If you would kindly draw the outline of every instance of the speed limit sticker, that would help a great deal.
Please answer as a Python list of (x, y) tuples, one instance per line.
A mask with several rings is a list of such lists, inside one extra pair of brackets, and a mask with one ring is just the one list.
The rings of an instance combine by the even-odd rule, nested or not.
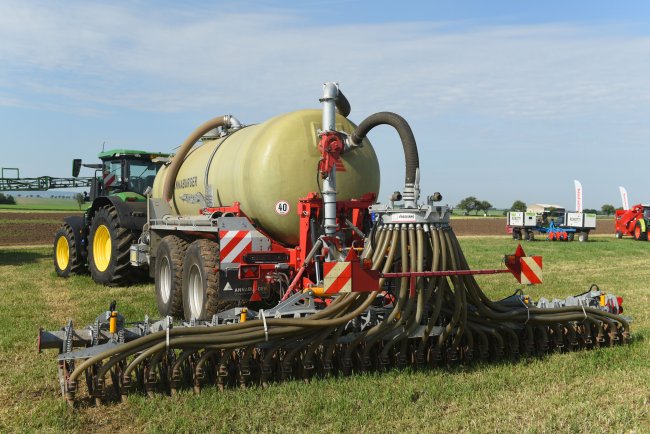
[(275, 206), (275, 212), (280, 215), (286, 215), (288, 214), (290, 210), (290, 206), (288, 202), (286, 201), (278, 201)]

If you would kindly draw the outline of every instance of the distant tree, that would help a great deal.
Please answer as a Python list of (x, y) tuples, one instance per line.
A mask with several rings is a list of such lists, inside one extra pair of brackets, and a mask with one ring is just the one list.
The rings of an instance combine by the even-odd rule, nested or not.
[(615, 213), (615, 208), (613, 205), (609, 204), (603, 204), (601, 208), (602, 212), (608, 216), (609, 216)]
[(465, 213), (469, 213), (472, 211), (478, 211), (478, 207), (479, 201), (474, 196), (470, 196), (460, 201), (458, 205), (457, 204), (457, 208), (463, 209), (467, 212)]
[(0, 204), (5, 204), (14, 205), (17, 203), (16, 202), (13, 196), (9, 195), (5, 195), (1, 193), (0, 194)]
[(78, 193), (74, 195), (74, 199), (77, 203), (79, 207), (79, 210), (81, 210), (81, 208), (85, 201), (84, 194), (82, 193)]
[(515, 200), (510, 208), (511, 211), (516, 211), (525, 212), (527, 208), (527, 207), (526, 203), (520, 200)]
[(599, 212), (595, 209), (583, 209), (583, 213), (593, 214), (597, 214)]
[(477, 209), (483, 211), (486, 216), (487, 214), (487, 212), (492, 208), (492, 204), (490, 202), (486, 201), (478, 201), (477, 205)]

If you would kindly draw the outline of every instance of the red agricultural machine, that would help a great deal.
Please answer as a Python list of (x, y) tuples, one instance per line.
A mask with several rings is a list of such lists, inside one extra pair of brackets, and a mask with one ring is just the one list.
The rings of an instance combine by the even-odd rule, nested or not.
[[(62, 395), (72, 404), (83, 389), (97, 402), (119, 399), (131, 393), (172, 393), (187, 387), (197, 393), (209, 383), (221, 388), (371, 371), (410, 366), (416, 368), (501, 359), (629, 342), (629, 320), (620, 315), (622, 300), (594, 289), (562, 300), (534, 300), (520, 291), (494, 302), (479, 288), (475, 274), (513, 273), (520, 283), (540, 283), (542, 258), (524, 255), (523, 249), (505, 257), (502, 269), (471, 270), (451, 226), (449, 207), (441, 205), (439, 192), (420, 200), (418, 149), (409, 124), (396, 113), (374, 113), (357, 125), (348, 120), (351, 107), (336, 83), (325, 83), (321, 99), (323, 110), (300, 110), (247, 127), (228, 114), (208, 121), (191, 134), (169, 163), (158, 171), (144, 211), (145, 223), (137, 241), (126, 247), (113, 241), (121, 231), (119, 216), (110, 224), (102, 220), (93, 227), (107, 239), (95, 255), (107, 280), (127, 247), (132, 268), (147, 270), (154, 277), (160, 320), (128, 323), (113, 304), (89, 326), (76, 330), (71, 320), (62, 330), (39, 332), (39, 348), (56, 348)], [(404, 151), (405, 181), (403, 192), (393, 194), (387, 204), (376, 203), (379, 186), (379, 161), (366, 135), (378, 125), (388, 125), (397, 131)]]
[(621, 210), (616, 210), (615, 215), (615, 234), (616, 238), (620, 239), (624, 236), (630, 236), (637, 240), (644, 241), (648, 241), (648, 232), (650, 224), (650, 205), (638, 204), (631, 207), (629, 206), (627, 190), (620, 185), (619, 189), (621, 196), (623, 207)]
[(636, 204), (629, 209), (621, 210), (616, 210), (615, 215), (615, 236), (619, 239), (624, 237), (622, 236), (630, 236), (637, 240), (644, 241), (648, 241), (648, 231), (650, 227), (650, 205)]

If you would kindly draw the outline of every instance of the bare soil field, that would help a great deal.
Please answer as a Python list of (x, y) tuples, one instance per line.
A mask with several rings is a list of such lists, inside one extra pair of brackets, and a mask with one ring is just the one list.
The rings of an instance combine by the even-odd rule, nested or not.
[(81, 215), (81, 213), (43, 212), (0, 212), (0, 246), (38, 245), (51, 244), (55, 233), (62, 223), (65, 217), (71, 215)]
[[(54, 234), (61, 224), (64, 218), (69, 215), (80, 215), (80, 213), (42, 212), (0, 212), (0, 246), (33, 245), (46, 245), (52, 243)], [(458, 236), (506, 235), (505, 228), (505, 218), (476, 217), (474, 218), (452, 218), (451, 225)], [(614, 234), (613, 220), (599, 220), (596, 234)]]

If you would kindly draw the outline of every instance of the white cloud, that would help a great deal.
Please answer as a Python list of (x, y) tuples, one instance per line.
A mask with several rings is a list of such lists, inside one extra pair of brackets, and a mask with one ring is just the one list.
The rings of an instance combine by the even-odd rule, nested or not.
[[(608, 104), (622, 109), (649, 102), (647, 93), (638, 91), (649, 86), (650, 38), (635, 36), (601, 36), (600, 29), (589, 29), (574, 25), (547, 25), (475, 28), (468, 29), (436, 24), (305, 25), (298, 16), (220, 13), (215, 10), (185, 16), (174, 10), (70, 2), (66, 7), (22, 2), (11, 4), (0, 18), (0, 61), (9, 67), (1, 79), (6, 94), (10, 85), (32, 89), (37, 96), (50, 94), (83, 104), (97, 104), (146, 110), (174, 111), (214, 105), (214, 100), (242, 106), (253, 99), (279, 105), (289, 91), (299, 94), (314, 89), (314, 82), (336, 77), (358, 93), (371, 96), (365, 99), (368, 106), (391, 101), (402, 106), (418, 105), (428, 116), (459, 109), (506, 117), (544, 117), (575, 116)], [(25, 69), (47, 80), (47, 85), (33, 89), (32, 74), (24, 74)]]
[[(0, 106), (33, 108), (90, 115), (123, 111), (171, 113), (234, 113), (254, 123), (279, 112), (307, 106), (316, 107), (320, 83), (329, 80), (340, 81), (353, 106), (354, 119), (378, 110), (400, 111), (412, 124), (422, 148), (423, 161), (453, 160), (462, 155), (470, 169), (462, 172), (466, 183), (489, 194), (501, 180), (491, 184), (479, 175), (481, 164), (511, 158), (511, 151), (527, 144), (527, 169), (533, 176), (547, 177), (547, 166), (533, 162), (539, 151), (566, 141), (584, 150), (570, 156), (587, 164), (590, 158), (584, 147), (593, 145), (602, 155), (608, 149), (603, 137), (621, 141), (616, 145), (635, 151), (645, 140), (650, 107), (650, 37), (625, 33), (618, 27), (592, 27), (574, 24), (469, 27), (463, 23), (389, 23), (354, 25), (307, 21), (302, 16), (266, 9), (263, 13), (246, 4), (240, 13), (224, 12), (216, 8), (200, 11), (140, 4), (69, 2), (62, 6), (51, 2), (3, 2), (0, 23)], [(453, 195), (465, 194), (452, 179), (462, 171), (441, 167), (422, 176), (425, 181), (441, 183)], [(522, 199), (527, 190), (542, 189), (532, 181), (519, 187)], [(573, 180), (565, 165), (557, 165), (557, 175)], [(610, 134), (605, 129), (619, 121)], [(391, 173), (383, 179), (400, 178)]]

